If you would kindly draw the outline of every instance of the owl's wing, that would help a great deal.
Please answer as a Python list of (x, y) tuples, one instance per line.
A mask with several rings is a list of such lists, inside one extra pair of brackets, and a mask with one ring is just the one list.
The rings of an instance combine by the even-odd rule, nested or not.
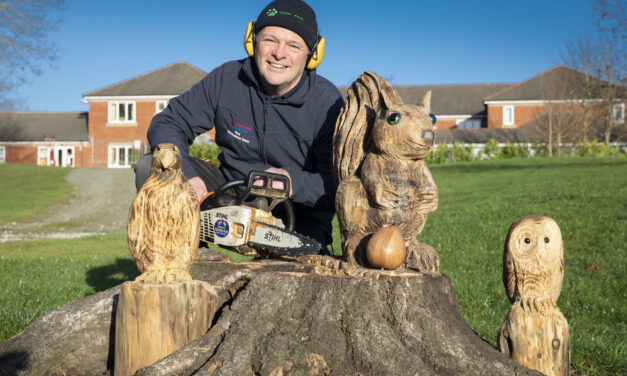
[(509, 241), (511, 233), (510, 229), (505, 245), (503, 256), (503, 273), (502, 278), (507, 295), (510, 301), (513, 302), (515, 298), (516, 279), (515, 272), (514, 262), (512, 258), (512, 254), (508, 248), (509, 246)]
[(402, 103), (402, 100), (396, 91), (389, 83), (370, 71), (365, 71), (351, 86), (348, 90), (346, 101), (337, 122), (334, 137), (334, 150), (333, 157), (334, 173), (338, 182), (352, 176), (359, 167), (364, 158), (369, 136), (369, 131), (380, 114), (390, 103)]

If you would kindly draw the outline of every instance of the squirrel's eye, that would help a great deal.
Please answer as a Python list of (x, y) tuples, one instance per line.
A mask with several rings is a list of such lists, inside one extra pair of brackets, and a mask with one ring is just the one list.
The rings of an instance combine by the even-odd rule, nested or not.
[(544, 240), (545, 243), (549, 243), (550, 239), (547, 237), (545, 237)]
[(531, 239), (527, 237), (524, 239), (524, 241), (526, 244), (530, 244), (531, 243)]
[(401, 115), (398, 113), (394, 113), (390, 114), (387, 120), (387, 122), (391, 125), (396, 125), (400, 122), (401, 118)]
[(429, 116), (431, 120), (433, 126), (434, 125), (435, 125), (437, 120), (435, 115), (430, 113)]

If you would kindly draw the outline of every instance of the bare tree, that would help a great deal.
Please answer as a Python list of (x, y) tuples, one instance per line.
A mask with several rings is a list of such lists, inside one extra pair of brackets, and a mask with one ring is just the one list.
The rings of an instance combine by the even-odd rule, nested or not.
[(627, 78), (627, 22), (625, 18), (624, 0), (592, 0), (593, 9), (597, 16), (596, 22), (597, 32), (593, 35), (583, 36), (567, 45), (562, 54), (562, 60), (565, 64), (574, 68), (583, 73), (581, 82), (580, 98), (584, 100), (582, 104), (583, 112), (583, 140), (587, 141), (588, 136), (595, 135), (609, 143), (612, 134), (617, 125), (613, 117), (615, 110), (615, 105), (624, 101), (627, 96), (625, 85)]
[(43, 66), (52, 64), (59, 56), (60, 52), (57, 46), (47, 38), (48, 33), (58, 29), (62, 21), (64, 6), (64, 0), (0, 0), (0, 107), (7, 107), (9, 103), (9, 94), (16, 88), (27, 81), (31, 77), (42, 73)]

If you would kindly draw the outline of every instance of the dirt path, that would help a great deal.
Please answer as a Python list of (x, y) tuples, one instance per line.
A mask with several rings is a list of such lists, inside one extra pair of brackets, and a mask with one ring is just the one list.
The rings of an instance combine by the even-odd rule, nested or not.
[(47, 215), (23, 222), (9, 224), (0, 228), (0, 242), (44, 238), (72, 238), (89, 235), (125, 231), (130, 204), (135, 195), (134, 174), (132, 169), (116, 169), (76, 168), (71, 170), (67, 177), (67, 181), (72, 187), (68, 203), (54, 205)]

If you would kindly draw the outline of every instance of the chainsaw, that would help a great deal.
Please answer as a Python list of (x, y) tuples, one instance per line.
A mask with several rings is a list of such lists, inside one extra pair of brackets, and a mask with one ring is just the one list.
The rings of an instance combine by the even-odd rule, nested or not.
[[(258, 171), (252, 171), (246, 180), (235, 180), (224, 183), (213, 192), (204, 197), (200, 206), (200, 241), (233, 250), (244, 255), (256, 257), (296, 257), (305, 254), (317, 254), (321, 247), (318, 242), (298, 233), (294, 232), (295, 218), (293, 206), (289, 199), (290, 185), (289, 178), (284, 175)], [(272, 212), (275, 208), (280, 209), (277, 205), (282, 205), (286, 223), (280, 218), (274, 216)], [(237, 194), (237, 189), (246, 186), (243, 194)], [(283, 184), (273, 184), (279, 181)], [(284, 188), (275, 188), (280, 185)]]

